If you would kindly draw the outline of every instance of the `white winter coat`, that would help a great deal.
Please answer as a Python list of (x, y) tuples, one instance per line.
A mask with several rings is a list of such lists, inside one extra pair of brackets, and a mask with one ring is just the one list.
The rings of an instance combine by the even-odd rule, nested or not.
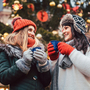
[[(61, 53), (59, 57), (58, 60), (59, 58), (58, 66), (59, 70), (58, 71), (58, 77), (55, 77), (59, 80), (55, 80), (59, 82), (57, 82), (58, 84), (58, 89), (55, 90), (90, 90), (90, 49), (89, 47), (86, 53), (86, 55), (82, 54), (82, 52), (78, 51), (75, 49), (73, 50), (69, 56), (69, 57), (73, 64), (70, 68), (64, 69), (63, 69), (60, 67), (59, 66), (61, 59), (62, 61), (63, 56)], [(55, 67), (55, 66), (57, 62), (57, 60), (53, 61), (50, 61), (51, 65), (51, 74), (53, 74), (55, 70), (54, 71)], [(56, 86), (54, 85), (56, 82), (53, 82), (54, 87)], [(55, 78), (53, 75), (52, 78), (54, 77)]]

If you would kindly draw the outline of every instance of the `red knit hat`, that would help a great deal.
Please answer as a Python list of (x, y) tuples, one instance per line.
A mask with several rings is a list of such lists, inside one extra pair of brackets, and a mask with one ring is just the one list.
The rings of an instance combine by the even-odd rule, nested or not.
[(12, 22), (13, 28), (13, 32), (12, 33), (17, 31), (29, 25), (31, 25), (35, 27), (35, 33), (36, 31), (36, 24), (32, 21), (30, 20), (20, 18), (22, 17), (17, 17), (15, 18), (14, 18)]

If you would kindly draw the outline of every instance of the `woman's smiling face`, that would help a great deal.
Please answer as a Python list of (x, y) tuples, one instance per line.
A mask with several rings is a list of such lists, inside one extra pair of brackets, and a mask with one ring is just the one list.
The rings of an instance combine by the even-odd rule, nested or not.
[(64, 39), (65, 41), (69, 41), (72, 40), (73, 37), (72, 36), (71, 27), (69, 26), (63, 26), (62, 31), (62, 32), (64, 35)]
[(28, 38), (36, 39), (35, 38), (35, 30), (34, 26), (28, 26)]

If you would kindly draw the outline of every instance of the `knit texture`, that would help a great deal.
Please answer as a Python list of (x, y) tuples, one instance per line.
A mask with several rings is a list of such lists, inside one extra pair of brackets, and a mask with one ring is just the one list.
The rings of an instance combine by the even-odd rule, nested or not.
[[(59, 53), (57, 48), (57, 44), (54, 42), (55, 43), (50, 42), (48, 45), (47, 49), (48, 53), (49, 56), (51, 60), (55, 60), (59, 57)], [(55, 47), (54, 48), (54, 46), (55, 46)]]
[(28, 39), (28, 45), (27, 46), (28, 48), (33, 46), (35, 43), (35, 39), (29, 38)]
[(13, 26), (13, 30), (14, 29), (12, 33), (13, 33), (29, 25), (31, 25), (35, 27), (35, 33), (36, 31), (36, 25), (33, 21), (25, 19), (23, 19), (19, 17), (15, 18), (14, 18), (12, 22)]
[(58, 45), (58, 49), (60, 53), (64, 55), (68, 55), (69, 57), (70, 53), (76, 48), (74, 48), (71, 46), (63, 42), (59, 42)]
[[(51, 74), (52, 72), (52, 78), (51, 89), (49, 90), (90, 90), (90, 72), (89, 67), (90, 69), (90, 62), (89, 64), (90, 60), (90, 47), (89, 49), (86, 56), (85, 56), (80, 52), (75, 49), (70, 55), (69, 57), (70, 59), (73, 63), (73, 65), (69, 68), (68, 68), (65, 70), (61, 68), (58, 66), (56, 61), (53, 61), (51, 64), (51, 70), (52, 68), (51, 72), (52, 70)], [(58, 64), (60, 64), (61, 60), (63, 59), (63, 55), (60, 54), (59, 60)], [(56, 70), (57, 70), (59, 69), (59, 70), (57, 73)], [(57, 83), (59, 84), (56, 84)]]
[(50, 90), (58, 90), (58, 79), (59, 67), (59, 59), (58, 59), (55, 66), (54, 72), (52, 76), (51, 85)]
[(75, 30), (80, 33), (85, 33), (86, 31), (86, 26), (85, 28), (86, 23), (85, 23), (84, 19), (76, 15), (67, 14), (61, 19), (60, 23), (61, 29), (62, 31), (62, 25), (66, 23), (72, 23), (73, 25)]

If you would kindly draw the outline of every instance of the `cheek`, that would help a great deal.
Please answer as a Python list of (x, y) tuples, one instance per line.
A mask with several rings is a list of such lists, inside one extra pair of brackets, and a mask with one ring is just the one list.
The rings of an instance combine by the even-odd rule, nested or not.
[(35, 38), (35, 34), (31, 35), (33, 38), (34, 40)]
[(28, 31), (28, 35), (32, 34), (30, 33), (32, 32)]
[(66, 36), (65, 36), (64, 40), (67, 41), (74, 39), (72, 38), (72, 34), (70, 33)]
[(34, 38), (35, 40), (35, 35), (33, 36)]
[(70, 35), (69, 35), (72, 40), (72, 36), (73, 37), (71, 32), (70, 31)]
[(68, 36), (71, 41), (72, 37), (71, 27), (68, 31), (69, 36)]

